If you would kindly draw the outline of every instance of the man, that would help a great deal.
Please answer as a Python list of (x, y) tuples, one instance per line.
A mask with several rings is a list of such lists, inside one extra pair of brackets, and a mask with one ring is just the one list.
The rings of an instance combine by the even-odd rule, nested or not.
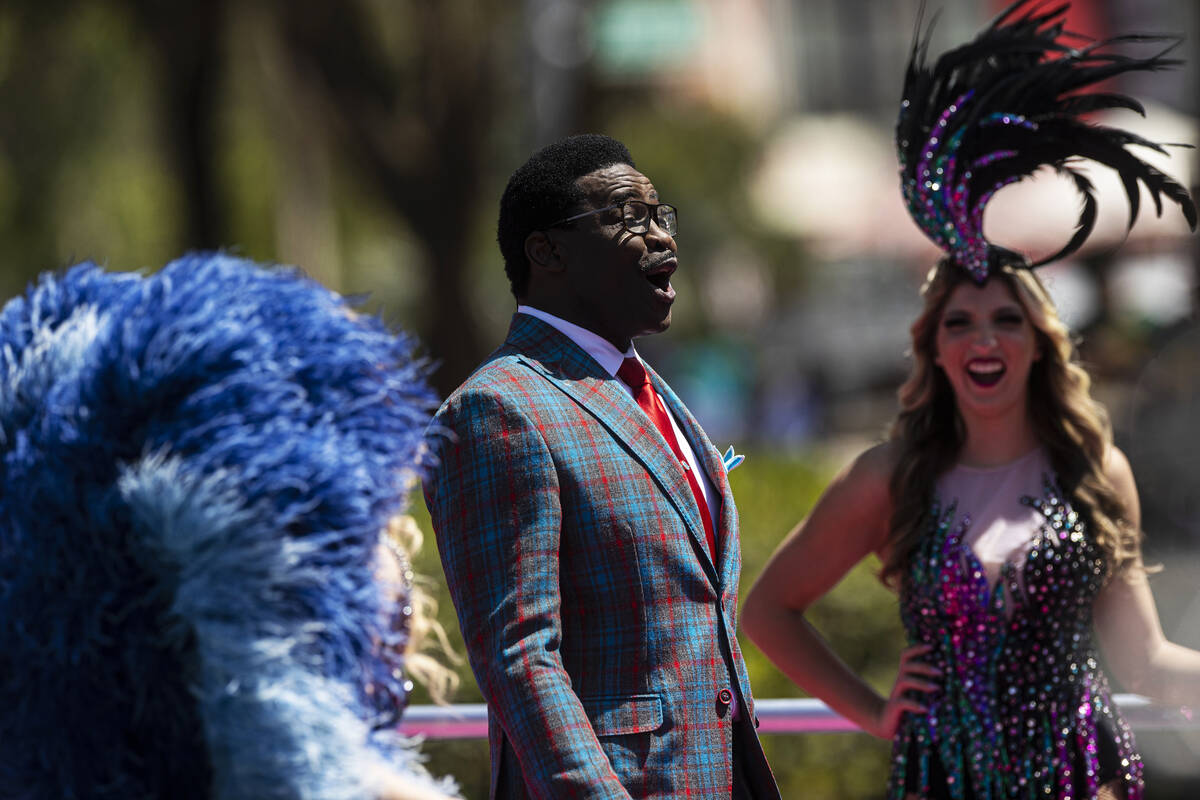
[(501, 201), (498, 239), (518, 306), (506, 341), (445, 403), (435, 419), (437, 464), (424, 485), (445, 571), (473, 670), (489, 706), (492, 798), (773, 798), (779, 796), (753, 727), (753, 700), (734, 629), (740, 561), (737, 515), (721, 457), (668, 385), (639, 361), (633, 338), (666, 330), (672, 320), (676, 216), (618, 141), (586, 134), (564, 140), (539, 151), (512, 175)]

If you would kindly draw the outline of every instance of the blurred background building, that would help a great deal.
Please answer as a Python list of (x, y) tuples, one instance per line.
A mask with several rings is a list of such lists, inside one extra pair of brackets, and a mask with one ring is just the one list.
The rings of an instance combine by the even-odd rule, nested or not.
[[(908, 220), (899, 198), (890, 132), (920, 0), (523, 0), (519, 2), (376, 0), (245, 0), (103, 0), (0, 3), (0, 295), (11, 296), (37, 271), (91, 258), (121, 269), (151, 267), (190, 247), (229, 247), (256, 258), (296, 263), (345, 292), (369, 291), (384, 312), (423, 335), (444, 391), (459, 382), (502, 333), (511, 309), (493, 237), (496, 200), (506, 176), (532, 149), (566, 133), (600, 129), (626, 139), (643, 167), (681, 209), (681, 295), (676, 334), (645, 345), (668, 363), (678, 360), (707, 424), (720, 438), (749, 437), (799, 445), (830, 430), (856, 433), (882, 423), (888, 414), (854, 398), (894, 386), (903, 369), (904, 331), (916, 305), (914, 287), (937, 253)], [(1102, 200), (1099, 233), (1080, 257), (1045, 271), (1101, 375), (1129, 382), (1149, 354), (1145, 347), (1194, 313), (1195, 260), (1181, 220), (1144, 213), (1123, 247), (1125, 206), (1112, 176), (1098, 171)], [(1043, 254), (1057, 247), (1071, 230), (1077, 204), (1067, 187), (1048, 177), (1001, 192), (989, 214), (988, 226), (998, 240)], [(1187, 66), (1119, 86), (1148, 101), (1148, 118), (1120, 120), (1159, 141), (1194, 142), (1197, 74), (1194, 40), (1186, 38), (1177, 51)], [(1199, 29), (1197, 4), (1181, 0), (1075, 0), (1071, 27), (1098, 38), (1114, 30), (1191, 31)], [(937, 17), (934, 50), (963, 41), (1005, 4), (1002, 0), (954, 0), (926, 10)], [(1191, 151), (1175, 147), (1165, 169), (1189, 177), (1195, 169)]]
[[(497, 204), (506, 176), (537, 147), (570, 132), (603, 131), (624, 140), (663, 196), (680, 208), (678, 295), (673, 330), (638, 344), (687, 400), (717, 443), (813, 460), (815, 452), (842, 452), (878, 436), (891, 415), (921, 278), (938, 253), (909, 222), (900, 199), (891, 133), (920, 0), (251, 0), (8, 0), (0, 3), (0, 299), (16, 295), (36, 273), (91, 258), (115, 269), (152, 269), (190, 248), (224, 248), (261, 260), (294, 263), (344, 293), (364, 293), (385, 318), (420, 335), (445, 393), (500, 341), (514, 306), (493, 236)], [(1158, 596), (1169, 634), (1200, 646), (1200, 430), (1192, 413), (1200, 404), (1197, 245), (1176, 213), (1156, 220), (1147, 197), (1138, 226), (1125, 232), (1125, 200), (1112, 176), (1093, 170), (1102, 208), (1097, 234), (1082, 254), (1043, 272), (1073, 329), (1140, 480), (1151, 558), (1171, 562)], [(1073, 0), (1069, 27), (1096, 38), (1114, 31), (1178, 32), (1183, 67), (1115, 86), (1146, 101), (1148, 115), (1118, 120), (1154, 140), (1194, 145), (1200, 73), (1200, 5), (1193, 0)], [(1069, 238), (1078, 204), (1070, 190), (1049, 176), (1003, 190), (989, 211), (988, 230), (1000, 242), (1041, 255)], [(933, 52), (964, 41), (1007, 4), (1002, 0), (927, 0), (926, 20), (937, 14)], [(1154, 770), (1200, 792), (1200, 741), (1156, 743)], [(1193, 151), (1177, 146), (1161, 167), (1194, 186), (1200, 169)]]

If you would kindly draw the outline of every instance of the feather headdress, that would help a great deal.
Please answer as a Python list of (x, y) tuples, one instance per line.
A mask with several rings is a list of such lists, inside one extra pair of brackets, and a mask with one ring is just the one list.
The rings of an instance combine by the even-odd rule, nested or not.
[(403, 698), (405, 677), (386, 651), (402, 646), (401, 604), (377, 581), (380, 533), (404, 503), (433, 399), (409, 341), (292, 269), (267, 269), (224, 255), (195, 255), (178, 260), (150, 277), (107, 272), (89, 264), (49, 276), (0, 310), (0, 734), (0, 798), (362, 798), (396, 769), (428, 783), (411, 747), (389, 726), (380, 727), (381, 698)]
[[(1148, 72), (1176, 66), (1181, 62), (1167, 57), (1179, 40), (1161, 36), (1125, 35), (1075, 48), (1063, 41), (1083, 39), (1063, 31), (1067, 2), (1048, 5), (1042, 0), (1016, 0), (971, 42), (943, 54), (931, 68), (925, 63), (932, 24), (914, 37), (896, 132), (904, 199), (921, 231), (980, 283), (1001, 264), (1038, 266), (1077, 251), (1093, 230), (1097, 205), (1092, 183), (1077, 167), (1077, 159), (1089, 159), (1118, 172), (1128, 198), (1130, 228), (1139, 213), (1139, 184), (1148, 188), (1158, 214), (1162, 214), (1163, 196), (1177, 204), (1194, 231), (1197, 210), (1182, 185), (1130, 152), (1130, 145), (1165, 152), (1163, 146), (1124, 130), (1089, 123), (1084, 116), (1100, 109), (1126, 108), (1144, 114), (1142, 106), (1130, 96), (1095, 90), (1096, 84), (1127, 72)], [(990, 243), (983, 234), (983, 210), (997, 190), (1032, 174), (1046, 164), (1071, 180), (1084, 201), (1075, 233), (1061, 250), (1035, 263), (1014, 252)], [(1166, 43), (1165, 48), (1145, 58), (1112, 53), (1113, 44)]]

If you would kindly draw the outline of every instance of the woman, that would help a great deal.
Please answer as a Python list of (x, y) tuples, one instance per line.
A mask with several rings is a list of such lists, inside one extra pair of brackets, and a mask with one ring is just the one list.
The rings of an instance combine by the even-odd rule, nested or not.
[[(1129, 462), (1113, 443), (1104, 411), (1089, 395), (1089, 377), (1079, 365), (1066, 328), (1026, 259), (983, 238), (981, 211), (995, 189), (1049, 163), (1074, 176), (1064, 158), (1079, 152), (1118, 169), (1136, 197), (1138, 181), (1178, 202), (1194, 226), (1194, 208), (1183, 189), (1124, 151), (1125, 133), (1086, 125), (1072, 114), (1129, 101), (1112, 95), (1079, 95), (1078, 88), (1126, 69), (1163, 67), (1163, 58), (1117, 59), (1095, 46), (1079, 51), (1060, 45), (1062, 7), (1041, 15), (1024, 12), (1021, 0), (971, 43), (943, 57), (931, 72), (920, 62), (925, 43), (918, 41), (909, 70), (898, 136), (909, 207), (921, 228), (948, 252), (925, 282), (923, 311), (912, 327), (912, 373), (899, 392), (901, 409), (887, 441), (868, 450), (833, 480), (808, 517), (783, 541), (743, 603), (743, 629), (793, 680), (866, 731), (894, 741), (890, 798), (1074, 797), (1138, 799), (1142, 794), (1141, 760), (1096, 659), (1100, 650), (1121, 684), (1165, 703), (1200, 704), (1200, 654), (1165, 641), (1141, 560), (1138, 498)], [(871, 552), (883, 560), (882, 578), (899, 590), (902, 619), (909, 638), (891, 694), (882, 698), (845, 665), (804, 618), (805, 610)], [(1086, 203), (1080, 231), (1061, 255), (1078, 248), (1090, 229), (1090, 185), (1077, 178)]]

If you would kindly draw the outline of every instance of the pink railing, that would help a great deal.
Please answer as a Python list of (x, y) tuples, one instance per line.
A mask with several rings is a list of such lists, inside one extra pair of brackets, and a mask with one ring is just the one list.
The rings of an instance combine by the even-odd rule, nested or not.
[[(858, 730), (856, 726), (831, 710), (821, 701), (814, 699), (763, 699), (756, 702), (756, 711), (759, 722), (759, 733), (782, 734), (852, 732)], [(433, 739), (485, 738), (487, 734), (487, 710), (485, 704), (461, 704), (449, 706), (416, 705), (406, 709), (400, 729), (408, 735), (418, 734)], [(1140, 730), (1200, 730), (1200, 721), (1184, 709), (1157, 705), (1138, 695), (1122, 694), (1114, 698), (1131, 727)]]

